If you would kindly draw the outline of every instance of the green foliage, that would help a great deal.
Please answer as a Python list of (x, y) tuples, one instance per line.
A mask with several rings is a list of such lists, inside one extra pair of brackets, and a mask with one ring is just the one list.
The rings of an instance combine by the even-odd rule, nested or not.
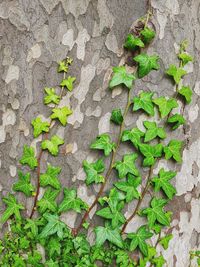
[(174, 237), (172, 236), (174, 235), (171, 234), (167, 235), (160, 239), (159, 243), (162, 245), (165, 250), (167, 250), (169, 245), (170, 240)]
[(59, 192), (58, 190), (54, 190), (50, 188), (48, 188), (45, 192), (42, 198), (38, 201), (37, 205), (39, 212), (43, 214), (44, 212), (49, 211), (53, 212), (53, 213), (57, 211), (57, 207), (56, 198)]
[(32, 170), (36, 167), (37, 167), (38, 163), (36, 158), (35, 156), (35, 152), (33, 147), (30, 147), (26, 145), (24, 145), (23, 150), (23, 154), (20, 160), (20, 163), (24, 165), (28, 165)]
[(164, 97), (161, 97), (153, 99), (153, 102), (158, 106), (160, 114), (161, 114), (161, 118), (165, 118), (169, 113), (170, 115), (171, 110), (174, 108), (178, 107), (177, 101), (173, 98), (167, 99)]
[(123, 116), (121, 110), (122, 109), (114, 109), (112, 112), (110, 120), (116, 124), (119, 125), (121, 125), (123, 121)]
[(113, 244), (121, 248), (123, 248), (123, 242), (120, 234), (118, 229), (110, 229), (109, 227), (105, 227), (99, 226), (95, 228), (96, 238), (96, 245), (99, 246), (103, 245), (106, 240), (107, 240)]
[(19, 171), (18, 173), (19, 179), (20, 180), (13, 185), (13, 190), (16, 191), (22, 192), (28, 197), (30, 197), (34, 191), (35, 189), (33, 185), (31, 184), (30, 179), (31, 179), (30, 177), (30, 173), (26, 173), (25, 176), (22, 171)]
[(153, 70), (158, 70), (160, 67), (158, 63), (159, 57), (156, 55), (149, 56), (149, 55), (143, 53), (139, 55), (138, 54), (135, 58), (134, 56), (134, 61), (135, 61), (139, 64), (138, 71), (138, 77), (141, 78), (142, 78), (147, 75)]
[(59, 136), (55, 135), (51, 137), (51, 140), (46, 140), (42, 141), (41, 146), (41, 147), (43, 150), (47, 149), (52, 155), (56, 156), (58, 153), (58, 147), (63, 144), (64, 144), (63, 138), (62, 140)]
[(33, 134), (35, 138), (39, 136), (42, 132), (49, 132), (49, 128), (50, 124), (47, 122), (43, 122), (40, 117), (38, 117), (33, 120), (32, 121), (32, 125), (34, 129)]
[(184, 117), (181, 115), (177, 113), (172, 116), (168, 118), (167, 122), (171, 124), (172, 124), (172, 129), (174, 130), (178, 128), (179, 126), (184, 125), (186, 121)]
[(156, 123), (155, 122), (145, 121), (143, 123), (146, 129), (147, 129), (145, 135), (144, 142), (148, 142), (156, 138), (157, 137), (161, 138), (162, 139), (166, 138), (166, 133), (163, 127), (157, 127)]
[(68, 78), (67, 79), (63, 79), (61, 83), (60, 84), (61, 87), (65, 87), (70, 91), (74, 90), (73, 89), (73, 83), (75, 82), (76, 78), (74, 77), (68, 76)]
[(165, 157), (167, 160), (171, 158), (172, 158), (179, 163), (181, 163), (182, 162), (181, 151), (183, 143), (182, 141), (176, 140), (171, 140), (167, 146), (165, 147), (164, 148)]
[(133, 81), (136, 79), (134, 75), (133, 74), (129, 74), (126, 70), (125, 66), (121, 66), (117, 67), (113, 67), (113, 73), (114, 73), (112, 78), (109, 84), (109, 86), (111, 89), (119, 85), (124, 85), (129, 89), (133, 88), (132, 87)]
[(191, 91), (190, 87), (186, 86), (182, 86), (180, 90), (177, 92), (184, 97), (187, 104), (189, 104), (191, 102), (192, 98), (192, 89)]
[(128, 154), (123, 157), (123, 161), (117, 161), (114, 166), (117, 169), (119, 176), (120, 179), (125, 178), (127, 174), (132, 174), (136, 176), (139, 176), (139, 172), (136, 166), (135, 167), (135, 162), (138, 157), (139, 156), (135, 153), (131, 153), (133, 154)]
[(182, 62), (183, 66), (184, 66), (188, 63), (193, 61), (193, 57), (187, 53), (183, 52), (179, 54), (178, 57)]
[(86, 184), (88, 185), (94, 182), (95, 183), (100, 183), (104, 182), (104, 177), (101, 175), (100, 174), (104, 172), (105, 168), (105, 166), (103, 162), (103, 159), (99, 159), (94, 163), (90, 163), (85, 160), (83, 162), (83, 167), (86, 174), (87, 175), (86, 180)]
[(145, 46), (141, 39), (134, 36), (135, 35), (129, 34), (128, 34), (125, 41), (124, 47), (128, 49), (128, 50), (132, 50), (133, 51), (137, 49), (138, 48), (143, 48)]
[(43, 187), (45, 187), (49, 185), (54, 188), (56, 189), (60, 189), (61, 185), (59, 180), (58, 179), (58, 175), (60, 174), (61, 170), (62, 169), (58, 167), (54, 167), (50, 164), (48, 164), (46, 172), (40, 175), (40, 185)]
[(154, 31), (151, 29), (147, 27), (146, 27), (139, 33), (141, 33), (142, 39), (145, 44), (148, 44), (154, 39), (155, 35), (155, 31)]
[(90, 148), (94, 149), (103, 150), (105, 155), (106, 156), (107, 156), (114, 150), (116, 145), (114, 144), (116, 143), (111, 142), (110, 136), (107, 134), (103, 134), (99, 135), (96, 139), (97, 140), (94, 140), (90, 146)]
[(45, 90), (44, 88), (46, 95), (44, 98), (44, 104), (48, 104), (52, 103), (57, 105), (58, 104), (59, 104), (61, 97), (59, 96), (55, 93), (55, 89), (53, 88), (49, 88), (45, 87)]
[(167, 74), (172, 77), (175, 83), (178, 84), (179, 84), (182, 77), (186, 74), (188, 73), (183, 69), (178, 67), (177, 67), (174, 65), (170, 65), (169, 69), (166, 71), (166, 75)]
[(140, 130), (138, 128), (134, 128), (130, 130), (127, 130), (123, 131), (122, 136), (122, 141), (131, 141), (132, 144), (137, 148), (138, 148), (138, 146), (141, 142), (141, 137), (145, 136), (144, 135), (144, 133)]
[(158, 158), (162, 156), (163, 149), (163, 145), (162, 144), (152, 145), (154, 146), (147, 144), (139, 144), (139, 149), (143, 156), (145, 157), (143, 161), (143, 166), (150, 166), (154, 165), (156, 158)]
[(152, 99), (152, 97), (154, 93), (150, 92), (141, 92), (139, 96), (140, 97), (134, 97), (133, 100), (133, 111), (138, 111), (136, 110), (142, 109), (148, 114), (152, 116), (154, 116), (154, 107)]
[(56, 108), (52, 109), (53, 114), (51, 115), (51, 119), (58, 119), (63, 126), (65, 126), (67, 123), (67, 117), (72, 114), (72, 111), (67, 107), (64, 107), (60, 108)]
[(162, 255), (158, 257), (155, 257), (152, 261), (153, 264), (154, 262), (155, 267), (163, 267), (166, 262)]

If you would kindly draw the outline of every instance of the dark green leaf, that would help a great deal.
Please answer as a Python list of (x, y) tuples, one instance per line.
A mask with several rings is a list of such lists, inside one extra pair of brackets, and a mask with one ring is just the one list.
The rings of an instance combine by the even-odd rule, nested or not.
[(148, 144), (139, 144), (139, 148), (141, 153), (145, 156), (145, 159), (143, 161), (143, 166), (145, 166), (145, 167), (154, 165), (155, 161), (155, 158), (158, 158), (162, 156), (163, 148), (162, 144), (158, 144), (153, 146)]
[(116, 143), (111, 142), (110, 136), (107, 134), (102, 134), (98, 136), (95, 141), (93, 141), (90, 147), (90, 148), (95, 149), (103, 150), (105, 155), (106, 156), (107, 156), (114, 150), (116, 145), (114, 144)]
[(171, 124), (172, 124), (172, 128), (173, 130), (177, 129), (180, 125), (184, 125), (186, 121), (184, 117), (181, 115), (177, 113), (172, 116), (168, 118), (167, 122)]
[(154, 116), (154, 105), (152, 101), (152, 97), (154, 93), (150, 92), (144, 92), (144, 91), (140, 93), (139, 97), (134, 97), (133, 100), (133, 111), (138, 111), (136, 110), (142, 109), (148, 114), (152, 116)]
[(19, 171), (18, 173), (19, 179), (20, 180), (13, 185), (13, 190), (15, 191), (22, 192), (28, 197), (29, 197), (33, 194), (32, 193), (35, 189), (33, 185), (31, 184), (30, 179), (31, 179), (30, 177), (30, 173), (26, 173), (24, 176), (23, 172)]
[(135, 162), (138, 157), (139, 156), (135, 153), (131, 153), (133, 154), (128, 154), (123, 157), (123, 161), (117, 161), (114, 166), (118, 171), (119, 177), (120, 179), (126, 177), (126, 176), (128, 173), (132, 174), (136, 176), (139, 176), (139, 172), (136, 166), (135, 167)]
[(59, 180), (58, 179), (58, 175), (60, 174), (61, 170), (61, 168), (59, 167), (55, 167), (50, 164), (48, 164), (46, 172), (40, 175), (40, 185), (43, 187), (45, 187), (49, 185), (56, 189), (60, 189), (61, 185)]
[(116, 124), (118, 125), (122, 125), (121, 124), (123, 121), (123, 116), (121, 110), (122, 109), (116, 109), (112, 110), (112, 112), (110, 120)]
[(181, 151), (183, 143), (182, 141), (176, 140), (171, 140), (167, 146), (165, 147), (164, 148), (165, 157), (167, 160), (171, 158), (172, 158), (176, 161), (180, 163), (182, 162)]
[(138, 146), (141, 142), (141, 137), (145, 136), (144, 135), (144, 133), (137, 128), (132, 128), (134, 129), (128, 130), (123, 131), (122, 136), (122, 141), (131, 141), (133, 145), (137, 148), (138, 148)]
[(146, 45), (147, 44), (150, 43), (155, 36), (155, 31), (154, 31), (151, 29), (147, 27), (146, 27), (139, 33), (141, 33), (142, 39)]
[(106, 240), (110, 241), (112, 243), (117, 246), (121, 248), (123, 248), (123, 241), (121, 237), (118, 229), (110, 229), (106, 227), (99, 226), (95, 228), (96, 238), (96, 245), (98, 246), (102, 246)]
[(171, 111), (174, 108), (178, 107), (178, 105), (177, 101), (173, 98), (167, 99), (164, 97), (161, 97), (153, 99), (153, 102), (158, 106), (160, 114), (161, 114), (161, 118), (163, 118), (167, 116)]
[(124, 47), (128, 49), (128, 50), (132, 50), (133, 51), (137, 49), (139, 47), (144, 47), (144, 44), (141, 39), (134, 36), (132, 34), (128, 34), (125, 41)]
[(105, 166), (103, 162), (103, 159), (99, 159), (94, 163), (90, 163), (85, 160), (83, 162), (83, 167), (86, 174), (87, 175), (86, 180), (86, 184), (88, 185), (94, 182), (95, 183), (100, 183), (104, 182), (104, 177), (99, 173), (103, 173), (105, 169)]
[(45, 192), (42, 198), (37, 202), (37, 206), (40, 213), (43, 213), (47, 211), (56, 212), (57, 209), (57, 205), (56, 201), (55, 201), (58, 195), (59, 191), (57, 190), (53, 190), (50, 188), (48, 188)]
[(139, 66), (138, 71), (138, 77), (141, 78), (142, 78), (147, 75), (153, 70), (158, 70), (160, 67), (158, 63), (158, 61), (159, 57), (156, 55), (149, 56), (149, 55), (142, 53), (135, 57), (134, 56), (134, 61), (138, 62)]

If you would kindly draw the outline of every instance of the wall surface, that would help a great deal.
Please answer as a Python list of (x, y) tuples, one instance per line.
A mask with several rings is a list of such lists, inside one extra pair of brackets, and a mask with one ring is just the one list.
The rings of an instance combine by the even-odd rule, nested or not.
[[(63, 167), (61, 178), (62, 184), (66, 186), (78, 186), (78, 195), (87, 202), (91, 203), (98, 188), (86, 188), (84, 182), (85, 176), (81, 167), (83, 159), (96, 159), (98, 154), (89, 150), (89, 144), (97, 135), (105, 132), (117, 133), (118, 129), (109, 123), (111, 109), (118, 106), (123, 108), (125, 104), (125, 96), (119, 88), (111, 93), (107, 88), (109, 78), (111, 74), (112, 66), (119, 65), (123, 51), (122, 46), (125, 37), (134, 21), (146, 13), (146, 0), (140, 0), (41, 0), (0, 0), (0, 109), (0, 185), (1, 195), (7, 194), (11, 189), (12, 185), (17, 179), (17, 170), (20, 166), (18, 162), (25, 142), (38, 148), (39, 138), (33, 142), (31, 124), (31, 119), (41, 114), (45, 117), (50, 116), (50, 109), (43, 106), (43, 87), (48, 86), (57, 86), (62, 78), (56, 71), (58, 61), (63, 59), (67, 55), (74, 58), (74, 63), (69, 73), (77, 77), (76, 86), (73, 92), (64, 97), (62, 105), (70, 102), (74, 113), (69, 119), (69, 125), (65, 128), (57, 126), (55, 131), (65, 139), (65, 144), (62, 148), (63, 152), (56, 158), (56, 162)], [(187, 141), (187, 145), (183, 153), (183, 165), (180, 166), (161, 160), (157, 169), (162, 166), (166, 168), (176, 168), (178, 174), (174, 183), (177, 189), (177, 195), (170, 205), (173, 212), (173, 219), (171, 231), (174, 237), (170, 244), (169, 249), (163, 253), (170, 267), (175, 266), (180, 267), (189, 266), (189, 251), (198, 247), (200, 240), (200, 177), (199, 173), (200, 161), (200, 117), (199, 113), (200, 99), (200, 76), (199, 72), (200, 54), (200, 0), (151, 0), (154, 11), (153, 22), (156, 28), (157, 36), (148, 53), (158, 53), (162, 59), (160, 71), (154, 72), (142, 81), (137, 82), (133, 94), (137, 94), (142, 89), (151, 89), (159, 95), (173, 95), (174, 88), (170, 80), (166, 79), (163, 71), (172, 63), (177, 62), (176, 51), (180, 42), (185, 38), (189, 40), (189, 52), (195, 57), (195, 61), (186, 69), (189, 73), (185, 78), (185, 83), (191, 86), (194, 92), (193, 102), (184, 109), (184, 115), (188, 120), (188, 125), (177, 132), (179, 138)], [(146, 116), (141, 113), (134, 115), (130, 112), (126, 121), (127, 129), (136, 125), (140, 127)], [(80, 219), (72, 212), (64, 218), (72, 227)], [(141, 220), (135, 220), (129, 224), (128, 231), (136, 230)], [(52, 158), (45, 155), (43, 162), (52, 162)], [(124, 145), (120, 153), (131, 149)], [(33, 205), (31, 198), (26, 204), (29, 208)], [(133, 207), (129, 205), (126, 215), (130, 214)]]

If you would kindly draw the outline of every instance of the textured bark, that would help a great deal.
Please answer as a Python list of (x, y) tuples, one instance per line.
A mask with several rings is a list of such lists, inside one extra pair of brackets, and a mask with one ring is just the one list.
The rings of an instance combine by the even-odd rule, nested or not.
[[(61, 179), (63, 186), (77, 186), (79, 196), (91, 205), (98, 187), (86, 187), (84, 183), (85, 176), (82, 167), (82, 159), (97, 159), (98, 153), (89, 151), (89, 144), (97, 135), (106, 132), (117, 134), (118, 129), (109, 123), (112, 108), (125, 106), (126, 99), (119, 88), (110, 92), (107, 88), (112, 66), (118, 65), (123, 51), (122, 47), (124, 39), (134, 21), (146, 13), (146, 0), (130, 0), (33, 0), (0, 0), (0, 58), (1, 62), (0, 73), (2, 78), (0, 100), (0, 182), (1, 196), (12, 190), (12, 185), (17, 179), (18, 161), (22, 152), (23, 144), (28, 143), (38, 148), (40, 138), (33, 141), (30, 122), (33, 117), (43, 114), (46, 119), (50, 114), (50, 108), (43, 106), (43, 87), (48, 86), (57, 86), (62, 78), (61, 74), (56, 74), (57, 62), (68, 56), (74, 58), (74, 63), (69, 73), (77, 77), (76, 86), (73, 92), (65, 97), (61, 103), (70, 103), (74, 113), (69, 119), (69, 125), (65, 128), (58, 125), (54, 131), (65, 139), (65, 144), (62, 148), (63, 152), (55, 159), (45, 154), (42, 164), (43, 170), (47, 161), (56, 163), (62, 167)], [(185, 82), (193, 88), (194, 93), (193, 102), (184, 109), (184, 115), (188, 120), (187, 126), (178, 131), (174, 136), (187, 140), (187, 145), (183, 153), (183, 166), (161, 160), (155, 171), (161, 167), (177, 169), (178, 174), (174, 183), (177, 189), (177, 195), (170, 205), (173, 212), (173, 219), (171, 231), (174, 237), (168, 250), (163, 252), (169, 266), (189, 266), (189, 250), (198, 248), (199, 244), (200, 223), (200, 179), (199, 170), (200, 162), (199, 149), (200, 145), (199, 126), (199, 113), (200, 79), (199, 72), (200, 56), (200, 4), (198, 0), (151, 0), (154, 11), (153, 24), (156, 28), (157, 36), (148, 53), (158, 53), (161, 58), (161, 70), (153, 73), (141, 81), (137, 81), (133, 94), (137, 94), (142, 89), (149, 89), (154, 91), (159, 95), (173, 95), (174, 88), (170, 80), (165, 77), (164, 70), (172, 63), (177, 62), (176, 52), (179, 44), (184, 38), (189, 40), (189, 52), (195, 57), (195, 61), (187, 66), (189, 74), (184, 78)], [(134, 115), (130, 112), (126, 121), (126, 126), (130, 128), (134, 125), (141, 126), (143, 120), (148, 117), (141, 113)], [(78, 223), (81, 218), (71, 211), (62, 218), (72, 227)], [(128, 227), (127, 231), (135, 231), (142, 221), (138, 219), (131, 222)], [(131, 215), (134, 204), (130, 204), (125, 216)], [(133, 151), (130, 147), (123, 145), (120, 155), (125, 151)], [(30, 211), (32, 205), (32, 198), (25, 203)], [(146, 201), (150, 200), (147, 195)]]

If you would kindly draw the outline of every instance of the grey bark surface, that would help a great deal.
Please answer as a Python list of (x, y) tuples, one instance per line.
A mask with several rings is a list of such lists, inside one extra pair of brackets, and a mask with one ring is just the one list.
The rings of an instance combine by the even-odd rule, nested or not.
[[(38, 151), (40, 138), (33, 140), (31, 122), (34, 117), (41, 115), (47, 118), (51, 113), (50, 108), (43, 105), (44, 86), (57, 88), (63, 76), (56, 73), (57, 62), (68, 56), (73, 58), (74, 62), (69, 74), (77, 77), (75, 89), (63, 98), (61, 105), (70, 104), (74, 112), (67, 127), (56, 126), (54, 132), (63, 137), (65, 141), (62, 151), (56, 159), (45, 155), (41, 164), (44, 171), (47, 162), (52, 162), (62, 167), (61, 180), (63, 186), (69, 186), (78, 187), (78, 195), (90, 205), (93, 201), (99, 186), (86, 187), (84, 183), (85, 176), (81, 166), (84, 159), (92, 160), (97, 158), (99, 154), (89, 150), (90, 143), (97, 135), (106, 132), (117, 135), (118, 128), (110, 124), (110, 115), (113, 108), (118, 107), (124, 108), (126, 101), (125, 95), (119, 87), (112, 92), (108, 90), (108, 82), (112, 71), (112, 67), (122, 63), (123, 45), (124, 39), (134, 21), (146, 13), (146, 0), (130, 0), (33, 0), (0, 0), (0, 59), (1, 63), (0, 72), (1, 79), (0, 93), (0, 188), (2, 196), (12, 191), (12, 185), (17, 179), (17, 170), (21, 167), (18, 162), (25, 143), (34, 146)], [(187, 126), (178, 131), (173, 136), (188, 141), (183, 153), (183, 162), (182, 166), (161, 160), (154, 173), (161, 167), (168, 169), (176, 169), (178, 174), (174, 182), (178, 194), (169, 206), (173, 213), (172, 229), (168, 230), (174, 234), (168, 250), (163, 252), (168, 266), (189, 266), (189, 250), (200, 249), (199, 239), (200, 229), (200, 177), (199, 173), (200, 161), (200, 117), (199, 113), (200, 79), (199, 71), (200, 61), (200, 4), (198, 0), (151, 0), (154, 11), (153, 23), (156, 28), (157, 34), (156, 38), (147, 52), (156, 53), (161, 57), (161, 69), (157, 72), (153, 72), (146, 78), (136, 83), (133, 95), (137, 95), (140, 90), (152, 90), (157, 95), (173, 95), (175, 89), (170, 80), (166, 78), (164, 71), (170, 64), (178, 62), (176, 55), (178, 45), (184, 38), (189, 40), (189, 52), (194, 56), (195, 61), (187, 66), (187, 70), (189, 74), (185, 76), (184, 82), (192, 87), (194, 92), (193, 102), (184, 109), (184, 115), (188, 121)], [(143, 113), (134, 114), (130, 112), (126, 121), (126, 127), (130, 128), (136, 125), (141, 128), (143, 120), (148, 119)], [(71, 212), (64, 215), (63, 220), (73, 227), (80, 221), (80, 217)], [(138, 217), (129, 224), (127, 231), (135, 231), (143, 221)], [(130, 146), (123, 145), (117, 159), (125, 152), (133, 151)], [(126, 216), (130, 215), (135, 204), (131, 203), (128, 207)], [(25, 205), (30, 209), (33, 203), (30, 198)], [(113, 171), (111, 184), (116, 175)], [(146, 202), (151, 197), (147, 195)], [(92, 240), (93, 236), (88, 237)]]

